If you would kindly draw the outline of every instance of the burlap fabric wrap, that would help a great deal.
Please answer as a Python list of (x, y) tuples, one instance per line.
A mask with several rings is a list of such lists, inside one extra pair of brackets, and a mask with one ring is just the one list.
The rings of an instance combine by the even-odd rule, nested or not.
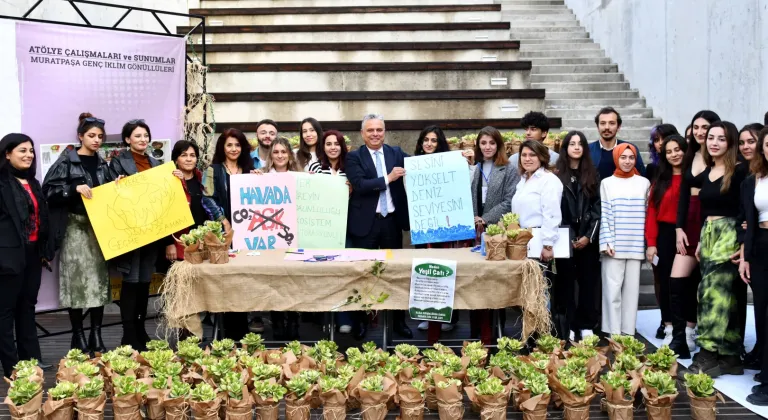
[(222, 400), (216, 396), (215, 400), (203, 402), (191, 401), (190, 404), (192, 412), (194, 416), (195, 420), (219, 420), (219, 411), (221, 406)]
[(602, 380), (596, 387), (598, 390), (602, 390), (605, 395), (604, 402), (601, 399), (601, 410), (604, 405), (610, 420), (629, 420), (633, 419), (633, 405), (635, 396), (642, 383), (641, 378), (635, 374), (632, 374), (632, 378), (630, 382), (630, 390), (626, 393), (623, 387), (613, 389), (609, 384)]
[(353, 391), (353, 395), (360, 401), (362, 420), (383, 420), (386, 416), (388, 412), (387, 403), (394, 397), (397, 392), (397, 386), (396, 382), (392, 376), (388, 374), (384, 376), (383, 387), (383, 392), (378, 392), (370, 391), (363, 389), (359, 384)]
[(718, 398), (724, 403), (724, 399), (720, 393), (717, 393), (709, 397), (696, 397), (688, 388), (687, 393), (689, 398), (689, 402), (691, 411), (691, 418), (695, 420), (716, 420), (716, 404)]
[(303, 397), (298, 397), (293, 393), (288, 393), (285, 397), (285, 416), (287, 420), (309, 420), (311, 411), (311, 401), (316, 389), (315, 385), (312, 385)]
[(143, 420), (144, 416), (142, 415), (141, 408), (143, 404), (143, 396), (139, 393), (122, 396), (113, 396), (112, 401), (114, 417), (115, 420)]
[(400, 420), (422, 420), (424, 416), (425, 403), (424, 398), (418, 390), (408, 384), (401, 384), (398, 388), (397, 398), (396, 399), (399, 404), (400, 410)]
[(258, 420), (277, 420), (279, 417), (279, 402), (272, 399), (264, 399), (259, 395), (252, 391), (252, 395), (255, 402), (256, 408), (255, 406), (256, 418)]
[(76, 399), (75, 405), (76, 405), (75, 411), (76, 411), (78, 420), (103, 420), (104, 416), (104, 410), (106, 403), (106, 394), (102, 393), (99, 397), (93, 398)]
[(527, 248), (529, 241), (533, 238), (532, 233), (526, 230), (521, 230), (514, 239), (507, 237), (506, 248), (506, 257), (510, 260), (525, 260), (527, 257)]
[(249, 393), (247, 386), (242, 386), (242, 392), (243, 398), (239, 400), (232, 398), (227, 398), (226, 411), (226, 420), (251, 420), (253, 416), (253, 412), (252, 408), (253, 404), (253, 398)]
[(486, 260), (491, 261), (502, 261), (507, 259), (506, 254), (507, 239), (505, 234), (494, 235), (490, 235), (486, 233), (483, 237), (485, 238)]
[(169, 398), (170, 390), (165, 390), (162, 400), (162, 404), (165, 410), (166, 416), (166, 420), (190, 420), (190, 405), (185, 398)]
[(225, 264), (229, 262), (229, 250), (234, 233), (233, 231), (230, 231), (225, 234), (224, 244), (211, 232), (206, 233), (204, 240), (205, 248), (209, 255), (209, 260), (211, 264)]
[[(589, 419), (589, 407), (591, 402), (597, 395), (592, 384), (588, 382), (584, 396), (577, 395), (572, 393), (558, 380), (554, 371), (548, 375), (549, 385), (560, 399), (564, 406), (564, 418), (567, 420), (585, 420)], [(594, 364), (600, 365), (595, 359)]]
[[(376, 280), (370, 273), (373, 262), (368, 261), (352, 262), (328, 262), (312, 264), (284, 260), (285, 251), (262, 251), (260, 257), (249, 257), (242, 254), (223, 265), (204, 264), (192, 265), (186, 262), (177, 262), (171, 268), (164, 282), (162, 304), (164, 316), (170, 327), (184, 327), (198, 335), (202, 335), (202, 327), (197, 313), (207, 311), (217, 313), (263, 311), (285, 311), (328, 312), (346, 299), (352, 289), (365, 290)], [(404, 310), (408, 308), (410, 289), (410, 276), (413, 258), (426, 257), (458, 261), (454, 310), (496, 309), (514, 306), (524, 307), (525, 312), (523, 329), (526, 337), (534, 331), (544, 334), (549, 333), (550, 317), (547, 308), (546, 283), (536, 262), (532, 260), (487, 262), (478, 254), (465, 249), (441, 249), (419, 250), (392, 250), (392, 258), (385, 260), (385, 271), (375, 289), (391, 295), (385, 302), (375, 305), (375, 310)]]
[(75, 402), (73, 397), (67, 398), (60, 400), (54, 400), (49, 396), (42, 408), (45, 420), (72, 420), (74, 417), (74, 408)]
[(320, 396), (323, 406), (323, 418), (327, 420), (344, 420), (346, 416), (347, 394), (338, 390), (333, 390), (326, 392), (321, 392)]
[(163, 406), (164, 390), (156, 389), (151, 386), (151, 380), (147, 379), (142, 379), (142, 381), (150, 382), (150, 387), (146, 396), (146, 412), (148, 420), (161, 420), (166, 418), (165, 411), (165, 407)]
[(547, 417), (547, 407), (549, 404), (551, 398), (551, 394), (545, 394), (532, 396), (529, 391), (520, 392), (520, 402), (519, 407), (523, 414), (523, 420), (545, 420)]
[(512, 385), (508, 383), (505, 387), (503, 392), (492, 395), (481, 395), (476, 393), (474, 387), (465, 387), (464, 390), (469, 400), (473, 403), (473, 407), (477, 406), (479, 410), (481, 420), (502, 420), (506, 419), (506, 412)]
[(674, 401), (679, 394), (676, 392), (670, 395), (658, 395), (658, 391), (654, 388), (646, 385), (641, 390), (643, 395), (647, 414), (649, 420), (671, 420), (671, 412)]
[[(184, 260), (192, 264), (202, 264), (207, 258), (207, 252), (205, 249), (203, 242), (198, 242), (188, 246), (184, 246)], [(182, 242), (174, 236), (175, 241), (183, 246)]]
[(6, 397), (4, 402), (8, 407), (12, 420), (39, 420), (43, 419), (42, 401), (43, 395), (42, 390), (41, 390), (25, 404), (17, 406), (13, 403), (9, 397)]
[[(439, 416), (441, 420), (459, 420), (463, 418), (464, 414), (463, 398), (460, 389), (452, 382), (447, 388), (435, 387), (435, 391), (437, 398), (437, 407)], [(433, 374), (434, 381), (436, 385), (446, 380), (444, 377), (438, 374)]]
[[(27, 377), (29, 381), (38, 383), (42, 385), (44, 382), (44, 373), (42, 369), (38, 366), (34, 367), (35, 373)], [(11, 376), (11, 381), (15, 381), (17, 378), (17, 373), (14, 369)], [(6, 381), (7, 383), (7, 378)]]

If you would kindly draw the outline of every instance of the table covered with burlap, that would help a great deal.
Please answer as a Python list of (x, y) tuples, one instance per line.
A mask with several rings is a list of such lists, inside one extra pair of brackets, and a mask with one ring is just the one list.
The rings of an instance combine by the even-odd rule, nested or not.
[(480, 254), (464, 249), (412, 249), (392, 250), (389, 258), (383, 262), (384, 270), (379, 280), (372, 274), (373, 261), (346, 262), (320, 262), (284, 261), (285, 250), (261, 251), (260, 256), (248, 256), (242, 253), (233, 258), (226, 264), (193, 264), (178, 262), (171, 267), (165, 279), (162, 293), (163, 315), (170, 327), (183, 326), (200, 335), (202, 331), (197, 313), (205, 311), (216, 313), (229, 312), (276, 311), (325, 312), (335, 309), (347, 311), (360, 310), (360, 303), (337, 307), (356, 291), (362, 293), (369, 290), (376, 297), (382, 292), (390, 295), (386, 300), (373, 306), (373, 310), (408, 310), (412, 263), (413, 258), (429, 258), (457, 261), (454, 309), (495, 309), (516, 306), (524, 308), (524, 330), (526, 335), (534, 331), (549, 332), (549, 314), (547, 308), (547, 285), (536, 262), (532, 260), (516, 261), (486, 261)]

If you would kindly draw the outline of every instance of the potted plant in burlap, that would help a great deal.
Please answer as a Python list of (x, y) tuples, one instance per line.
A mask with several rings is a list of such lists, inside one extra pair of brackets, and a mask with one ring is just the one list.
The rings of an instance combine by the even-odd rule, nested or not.
[(143, 420), (142, 408), (148, 387), (146, 384), (138, 380), (133, 376), (118, 376), (113, 377), (114, 394), (112, 397), (113, 410), (115, 417), (126, 420)]
[(301, 375), (297, 375), (286, 382), (286, 388), (289, 390), (285, 397), (285, 415), (287, 420), (309, 420), (311, 412), (311, 401), (315, 388), (315, 384), (311, 382), (305, 377)]
[(655, 372), (651, 370), (645, 370), (642, 377), (643, 384), (642, 392), (649, 420), (671, 420), (671, 412), (674, 401), (678, 395), (676, 385), (676, 381), (666, 372)]
[(103, 420), (104, 416), (104, 410), (106, 403), (106, 394), (104, 391), (104, 381), (100, 376), (96, 376), (91, 379), (81, 383), (76, 392), (76, 397), (75, 406), (80, 418), (91, 420)]
[(462, 384), (460, 380), (452, 378), (446, 378), (439, 373), (434, 373), (433, 378), (435, 382), (435, 389), (437, 400), (438, 410), (439, 416), (441, 420), (458, 420), (462, 419), (464, 415), (463, 398), (461, 392), (462, 388)]
[(537, 371), (532, 372), (528, 371), (517, 386), (520, 388), (519, 395), (519, 408), (523, 413), (524, 420), (545, 420), (547, 415), (547, 407), (550, 401), (551, 395), (551, 391), (548, 385), (548, 379), (546, 375)]
[(253, 416), (253, 400), (245, 384), (246, 380), (246, 371), (235, 372), (231, 370), (222, 377), (219, 387), (221, 391), (226, 393), (226, 419), (231, 420), (250, 420)]
[(586, 360), (583, 360), (584, 363), (573, 363), (560, 367), (554, 375), (550, 373), (549, 378), (549, 385), (559, 397), (563, 404), (564, 408), (564, 418), (567, 420), (585, 420), (589, 419), (589, 409), (590, 403), (596, 395), (593, 384), (586, 380)]
[(493, 261), (501, 261), (506, 260), (506, 245), (507, 241), (505, 231), (498, 225), (494, 224), (487, 226), (484, 237), (486, 253), (486, 260)]
[(400, 420), (421, 420), (424, 418), (426, 383), (420, 379), (414, 379), (408, 383), (399, 385), (396, 400), (400, 408)]
[(695, 420), (715, 420), (716, 416), (716, 403), (718, 398), (724, 403), (724, 399), (720, 393), (715, 391), (713, 379), (705, 373), (694, 374), (686, 373), (684, 376), (687, 393), (689, 397), (689, 403), (691, 411), (691, 417)]
[(205, 226), (190, 230), (188, 233), (181, 235), (179, 239), (174, 238), (180, 245), (184, 247), (184, 260), (192, 264), (200, 264), (208, 259), (208, 254), (204, 244), (204, 237), (208, 230)]
[(349, 379), (345, 377), (335, 377), (326, 375), (320, 378), (318, 382), (320, 389), (320, 398), (322, 402), (323, 410), (323, 418), (329, 420), (344, 420), (346, 416), (347, 398), (348, 400), (347, 387), (349, 383)]
[(70, 420), (74, 418), (74, 414), (75, 394), (77, 390), (77, 384), (67, 381), (61, 381), (53, 388), (48, 391), (48, 399), (43, 405), (43, 411), (44, 415), (47, 420)]
[(8, 395), (5, 399), (5, 403), (8, 407), (12, 420), (37, 420), (42, 419), (43, 412), (42, 409), (43, 401), (42, 383), (26, 378), (20, 378), (14, 381), (9, 381), (9, 386)]
[(502, 380), (495, 376), (490, 376), (481, 381), (475, 386), (471, 386), (464, 389), (470, 401), (479, 408), (480, 415), (481, 419), (488, 420), (504, 420), (506, 417), (506, 411), (509, 399), (509, 396), (512, 384), (503, 385)]
[(221, 222), (210, 221), (206, 221), (204, 226), (208, 229), (204, 237), (204, 243), (209, 255), (209, 260), (211, 264), (224, 264), (229, 262), (229, 249), (233, 239), (234, 231), (223, 232), (223, 227)]
[(277, 420), (279, 415), (279, 403), (287, 391), (284, 387), (276, 383), (274, 379), (270, 379), (265, 381), (255, 381), (252, 393), (256, 406), (256, 411), (257, 417), (261, 420)]
[(215, 389), (209, 384), (205, 382), (201, 382), (192, 390), (189, 398), (191, 410), (194, 415), (195, 420), (219, 420), (219, 412), (221, 404), (221, 400), (218, 396)]
[(678, 365), (677, 360), (678, 355), (673, 352), (667, 345), (662, 345), (655, 353), (647, 354), (645, 365), (647, 369), (655, 371), (666, 372), (673, 378), (677, 378), (677, 369)]
[(642, 383), (641, 379), (633, 373), (630, 381), (630, 375), (622, 371), (609, 371), (601, 377), (600, 383), (598, 387), (605, 395), (605, 400), (604, 405), (610, 420), (631, 420), (633, 417), (633, 405), (635, 396)]
[(175, 377), (172, 381), (170, 389), (164, 391), (163, 395), (162, 402), (166, 415), (166, 420), (189, 420), (190, 405), (188, 399), (191, 395), (191, 385)]
[(362, 419), (367, 420), (383, 420), (386, 416), (388, 411), (387, 404), (390, 399), (393, 399), (397, 391), (397, 385), (395, 380), (389, 375), (374, 374), (363, 379), (353, 391), (353, 395), (360, 401)]

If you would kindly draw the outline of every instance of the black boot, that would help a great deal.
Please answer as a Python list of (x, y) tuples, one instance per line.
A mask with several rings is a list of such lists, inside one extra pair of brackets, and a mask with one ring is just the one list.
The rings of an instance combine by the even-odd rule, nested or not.
[(718, 359), (718, 355), (716, 352), (712, 352), (702, 348), (693, 358), (692, 364), (687, 368), (678, 373), (678, 378), (683, 378), (685, 373), (693, 373), (691, 374), (705, 373), (714, 378), (720, 377), (721, 373), (720, 364)]
[(89, 311), (90, 317), (91, 329), (88, 342), (88, 345), (91, 351), (95, 353), (105, 353), (107, 349), (102, 339), (101, 330), (103, 320), (104, 306), (100, 307), (92, 308)]
[(84, 333), (82, 319), (83, 321), (83, 313), (82, 309), (70, 309), (68, 310), (73, 332), (70, 349), (78, 349), (87, 355), (89, 352), (88, 344)]
[(720, 373), (723, 375), (729, 374), (730, 375), (744, 375), (744, 368), (740, 356), (736, 355), (727, 356), (723, 355), (718, 358)]
[(121, 288), (120, 300), (119, 302), (121, 319), (123, 330), (123, 335), (121, 341), (121, 345), (129, 345), (137, 350), (139, 342), (136, 332), (136, 315), (138, 283), (127, 282), (123, 281)]
[(669, 346), (671, 350), (675, 352), (681, 359), (690, 359), (691, 355), (687, 344), (685, 332), (686, 327), (685, 306), (681, 303), (684, 302), (686, 292), (685, 288), (688, 281), (684, 278), (670, 278), (670, 311), (673, 327), (673, 338)]
[(569, 327), (566, 314), (556, 313), (552, 315), (552, 320), (554, 328), (553, 335), (559, 339), (568, 342), (570, 337), (570, 327)]
[(136, 306), (136, 318), (135, 322), (136, 328), (136, 334), (139, 345), (136, 349), (140, 351), (146, 351), (146, 343), (152, 339), (147, 332), (145, 326), (148, 308), (149, 294), (150, 283), (138, 283)]
[(299, 323), (300, 317), (299, 313), (295, 312), (288, 312), (286, 315), (287, 322), (286, 325), (287, 326), (286, 330), (287, 340), (291, 341), (300, 339), (299, 334)]

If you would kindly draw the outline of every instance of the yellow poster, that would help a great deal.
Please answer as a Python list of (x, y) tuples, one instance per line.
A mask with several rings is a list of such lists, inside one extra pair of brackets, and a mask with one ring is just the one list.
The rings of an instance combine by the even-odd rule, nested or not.
[(190, 226), (194, 223), (181, 181), (172, 174), (176, 166), (170, 162), (151, 169), (93, 189), (93, 199), (84, 201), (86, 209), (104, 257), (108, 260), (170, 235)]

